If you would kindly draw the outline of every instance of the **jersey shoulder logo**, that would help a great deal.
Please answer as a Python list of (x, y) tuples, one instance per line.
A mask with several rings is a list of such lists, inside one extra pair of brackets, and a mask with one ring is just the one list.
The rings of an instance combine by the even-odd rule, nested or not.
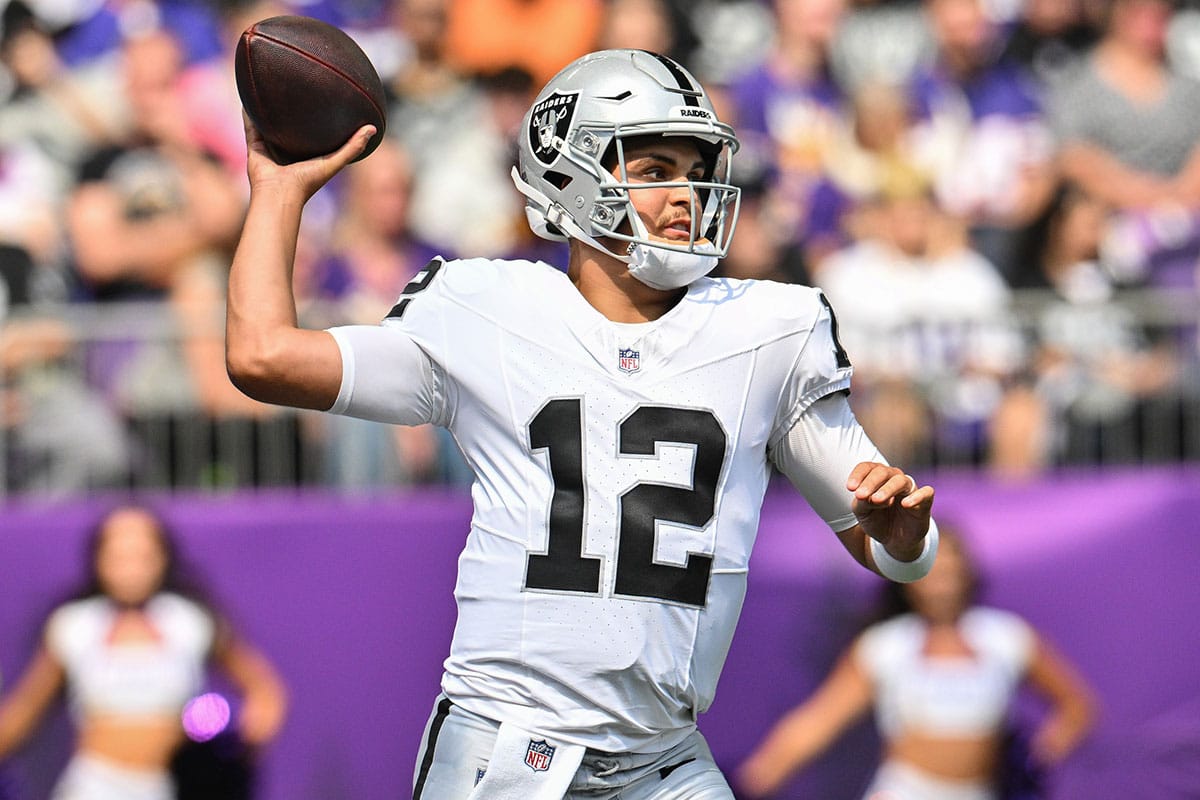
[(579, 92), (564, 93), (556, 91), (537, 103), (531, 110), (529, 128), (527, 132), (533, 154), (544, 166), (551, 166), (560, 156), (559, 148), (555, 146), (556, 140), (564, 141), (574, 118)]
[(548, 744), (546, 740), (534, 740), (530, 739), (525, 758), (525, 764), (535, 771), (544, 771), (548, 770), (557, 747)]
[(631, 374), (640, 371), (640, 351), (629, 348), (618, 348), (618, 367), (623, 373)]

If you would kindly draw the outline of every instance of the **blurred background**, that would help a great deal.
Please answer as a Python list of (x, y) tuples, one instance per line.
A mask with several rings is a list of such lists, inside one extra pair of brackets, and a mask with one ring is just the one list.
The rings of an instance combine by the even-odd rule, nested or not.
[[(569, 60), (598, 47), (638, 47), (670, 54), (695, 72), (742, 141), (734, 164), (744, 203), (724, 275), (820, 285), (833, 303), (855, 371), (853, 408), (887, 457), (938, 488), (938, 508), (969, 533), (987, 576), (986, 600), (1029, 617), (1080, 669), (1100, 695), (1099, 727), (1050, 782), (1053, 798), (1192, 798), (1200, 796), (1200, 542), (1200, 60), (1200, 2), (1131, 0), (0, 0), (0, 697), (34, 651), (47, 612), (76, 582), (88, 529), (116, 497), (152, 498), (221, 606), (271, 659), (290, 688), (290, 713), (279, 738), (261, 753), (261, 798), (393, 798), (407, 783), (453, 625), (453, 565), (469, 521), (468, 472), (450, 438), (431, 428), (404, 429), (256, 404), (230, 385), (223, 367), (224, 283), (247, 197), (244, 140), (231, 60), (239, 32), (256, 20), (285, 12), (316, 16), (348, 30), (375, 62), (390, 96), (388, 139), (370, 158), (345, 170), (307, 206), (294, 286), (304, 326), (378, 322), (431, 255), (536, 258), (564, 266), (565, 250), (531, 236), (509, 175), (522, 116), (540, 86)], [(781, 712), (804, 697), (870, 615), (877, 582), (857, 569), (788, 487), (769, 494), (746, 610), (713, 710), (700, 721), (721, 764), (734, 766)], [(855, 799), (864, 787), (879, 744), (866, 722), (780, 796)], [(14, 797), (43, 797), (70, 750), (71, 733), (60, 712), (10, 764)]]

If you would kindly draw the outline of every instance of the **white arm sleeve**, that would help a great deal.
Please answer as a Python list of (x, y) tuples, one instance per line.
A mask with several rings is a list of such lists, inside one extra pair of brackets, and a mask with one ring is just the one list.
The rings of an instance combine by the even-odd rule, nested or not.
[(356, 325), (327, 329), (338, 344), (343, 364), (342, 381), (338, 396), (329, 412), (392, 424), (415, 425), (426, 423), (446, 425), (446, 405), (443, 393), (445, 381), (433, 361), (404, 331), (388, 326)]
[(816, 400), (798, 417), (789, 430), (768, 453), (773, 464), (788, 478), (818, 515), (836, 532), (852, 528), (858, 522), (852, 511), (852, 494), (845, 485), (854, 467), (864, 461), (887, 462), (854, 416), (845, 393), (837, 392)]

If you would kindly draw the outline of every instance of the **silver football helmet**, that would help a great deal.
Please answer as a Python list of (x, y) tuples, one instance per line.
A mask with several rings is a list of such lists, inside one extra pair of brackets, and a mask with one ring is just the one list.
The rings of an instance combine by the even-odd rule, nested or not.
[[(740, 190), (731, 184), (730, 161), (739, 144), (732, 127), (719, 121), (705, 90), (681, 65), (664, 56), (640, 50), (608, 50), (589, 54), (571, 63), (548, 82), (526, 114), (520, 135), (518, 167), (513, 169), (512, 179), (527, 199), (526, 212), (532, 229), (540, 237), (561, 242), (573, 237), (628, 263), (636, 245), (720, 257), (727, 253), (739, 210)], [(624, 141), (646, 135), (692, 137), (699, 146), (707, 167), (703, 181), (632, 184), (626, 180)], [(630, 193), (639, 189), (690, 186), (692, 190), (691, 232), (688, 241), (651, 239), (630, 202)], [(616, 252), (599, 239), (620, 240), (630, 243)], [(616, 177), (606, 165), (619, 166)]]

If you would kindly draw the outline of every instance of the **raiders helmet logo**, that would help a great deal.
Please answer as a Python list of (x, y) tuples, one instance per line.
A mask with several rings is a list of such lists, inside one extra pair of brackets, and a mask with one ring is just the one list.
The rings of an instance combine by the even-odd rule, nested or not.
[(555, 141), (564, 141), (573, 120), (579, 92), (564, 93), (556, 91), (536, 104), (531, 113), (528, 134), (532, 154), (545, 166), (550, 166), (559, 158), (559, 150)]

